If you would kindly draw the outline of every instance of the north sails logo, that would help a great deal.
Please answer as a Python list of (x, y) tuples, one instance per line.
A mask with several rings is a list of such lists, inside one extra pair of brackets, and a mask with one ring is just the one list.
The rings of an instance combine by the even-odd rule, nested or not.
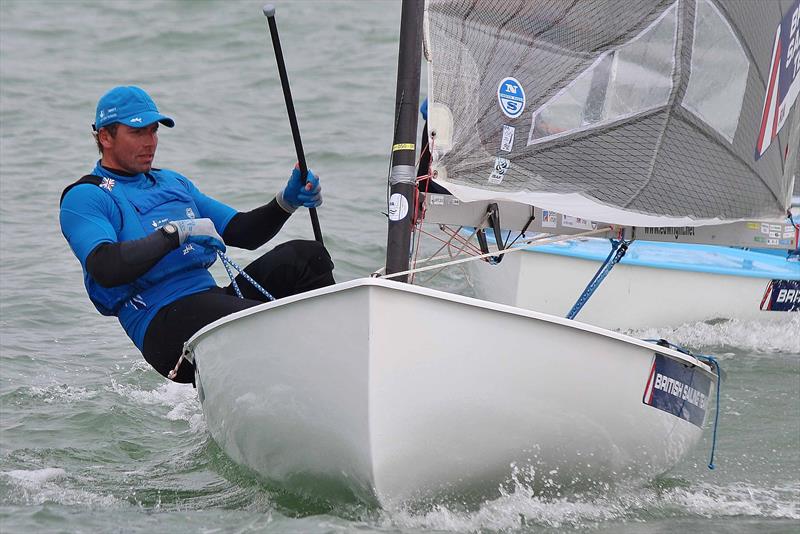
[(136, 117), (129, 120), (130, 123), (140, 123), (142, 122), (142, 118), (140, 117)]
[(100, 185), (99, 186), (106, 189), (110, 191), (112, 190), (115, 184), (115, 180), (110, 178), (104, 177)]

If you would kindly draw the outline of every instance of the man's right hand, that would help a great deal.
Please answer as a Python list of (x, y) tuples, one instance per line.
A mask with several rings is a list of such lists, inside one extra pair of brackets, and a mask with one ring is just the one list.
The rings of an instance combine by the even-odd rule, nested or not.
[(182, 245), (186, 242), (199, 244), (204, 247), (211, 248), (225, 253), (226, 247), (222, 238), (218, 233), (212, 220), (208, 218), (201, 218), (197, 219), (187, 219), (170, 222), (178, 228), (179, 243)]

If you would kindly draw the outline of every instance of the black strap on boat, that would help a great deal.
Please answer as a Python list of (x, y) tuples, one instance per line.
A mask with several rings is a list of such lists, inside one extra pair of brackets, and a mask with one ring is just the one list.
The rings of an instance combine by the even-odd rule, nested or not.
[(519, 239), (524, 238), (527, 230), (533, 222), (535, 218), (533, 207), (531, 207), (531, 214), (529, 218), (523, 227), (519, 232), (517, 236), (509, 243), (510, 236), (510, 232), (504, 244), (504, 248), (508, 248), (514, 246)]
[[(493, 230), (496, 245), (499, 251), (504, 249), (500, 222), (499, 208), (497, 203), (490, 203), (487, 209), (487, 218)], [(489, 253), (488, 243), (486, 238), (484, 229), (478, 229), (477, 234), (478, 242), (482, 253), (485, 254)], [(485, 257), (485, 261), (493, 265), (498, 264), (502, 261), (504, 255)]]

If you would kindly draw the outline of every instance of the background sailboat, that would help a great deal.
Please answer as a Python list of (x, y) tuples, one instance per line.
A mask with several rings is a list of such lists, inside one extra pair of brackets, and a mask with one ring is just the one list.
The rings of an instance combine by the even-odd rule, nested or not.
[[(770, 251), (696, 244), (634, 241), (620, 262), (609, 274), (577, 315), (578, 320), (611, 329), (633, 329), (674, 326), (712, 319), (778, 320), (786, 316), (784, 312), (800, 310), (800, 261), (788, 251)], [(470, 280), (478, 296), (502, 303), (564, 316), (572, 309), (578, 297), (611, 252), (611, 244), (608, 239), (584, 238), (528, 248), (523, 252), (506, 255), (501, 263), (472, 262), (468, 265)], [(543, 284), (541, 280), (558, 280), (558, 284)]]
[[(435, 177), (462, 200), (527, 200), (543, 209), (534, 225), (540, 233), (594, 229), (600, 220), (632, 226), (624, 235), (653, 242), (636, 242), (579, 314), (579, 319), (610, 328), (635, 328), (727, 317), (751, 318), (769, 315), (760, 309), (789, 310), (800, 308), (800, 261), (786, 249), (796, 249), (798, 230), (786, 218), (793, 181), (798, 184), (800, 125), (795, 104), (800, 87), (796, 49), (798, 2), (642, 2), (629, 11), (621, 2), (543, 6), (534, 14), (503, 4), (478, 11), (449, 1), (432, 5), (433, 47), (450, 59), (470, 58), (445, 75), (432, 75), (430, 115)], [(611, 248), (608, 241), (585, 239), (530, 248), (532, 252), (507, 255), (499, 265), (470, 264), (478, 296), (549, 313), (566, 314)], [(458, 19), (505, 28), (515, 37), (510, 44), (474, 31)], [(523, 105), (526, 110), (491, 114), (495, 99)], [(508, 74), (518, 102), (490, 85)], [(514, 228), (500, 210), (502, 227), (515, 229), (507, 242), (532, 223), (523, 217)], [(769, 224), (756, 222), (720, 225), (750, 218), (773, 219)], [(701, 243), (737, 244), (741, 249), (710, 247)], [(774, 246), (778, 255), (760, 254), (764, 246)], [(592, 36), (582, 32), (588, 19), (592, 19)]]

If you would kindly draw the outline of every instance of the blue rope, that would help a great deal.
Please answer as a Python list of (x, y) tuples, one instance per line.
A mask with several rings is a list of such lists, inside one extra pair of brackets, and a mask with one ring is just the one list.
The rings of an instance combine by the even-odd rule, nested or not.
[(717, 439), (717, 435), (720, 407), (720, 394), (722, 379), (722, 373), (720, 365), (717, 359), (713, 356), (700, 354), (694, 354), (690, 351), (684, 348), (662, 339), (644, 339), (644, 341), (650, 342), (664, 347), (664, 345), (702, 361), (704, 360), (712, 364), (715, 368), (718, 377), (716, 389), (716, 403), (712, 437), (712, 443), (708, 468), (713, 471), (716, 467), (714, 461)]
[(247, 281), (252, 285), (270, 301), (277, 300), (272, 295), (251, 277), (237, 264), (221, 251), (216, 251), (225, 268), (230, 278), (236, 293), (239, 298), (244, 298), (232, 272), (231, 267), (240, 273), (246, 281)]
[(617, 263), (623, 258), (627, 250), (629, 243), (628, 241), (610, 239), (612, 246), (611, 251), (606, 259), (590, 281), (566, 317), (573, 320), (613, 267)]
[(702, 360), (706, 360), (714, 365), (718, 378), (716, 389), (716, 404), (714, 421), (712, 439), (712, 445), (708, 467), (711, 471), (715, 469), (714, 459), (717, 439), (717, 434), (720, 406), (720, 392), (722, 379), (720, 366), (715, 357), (707, 355), (698, 355), (695, 357)]

